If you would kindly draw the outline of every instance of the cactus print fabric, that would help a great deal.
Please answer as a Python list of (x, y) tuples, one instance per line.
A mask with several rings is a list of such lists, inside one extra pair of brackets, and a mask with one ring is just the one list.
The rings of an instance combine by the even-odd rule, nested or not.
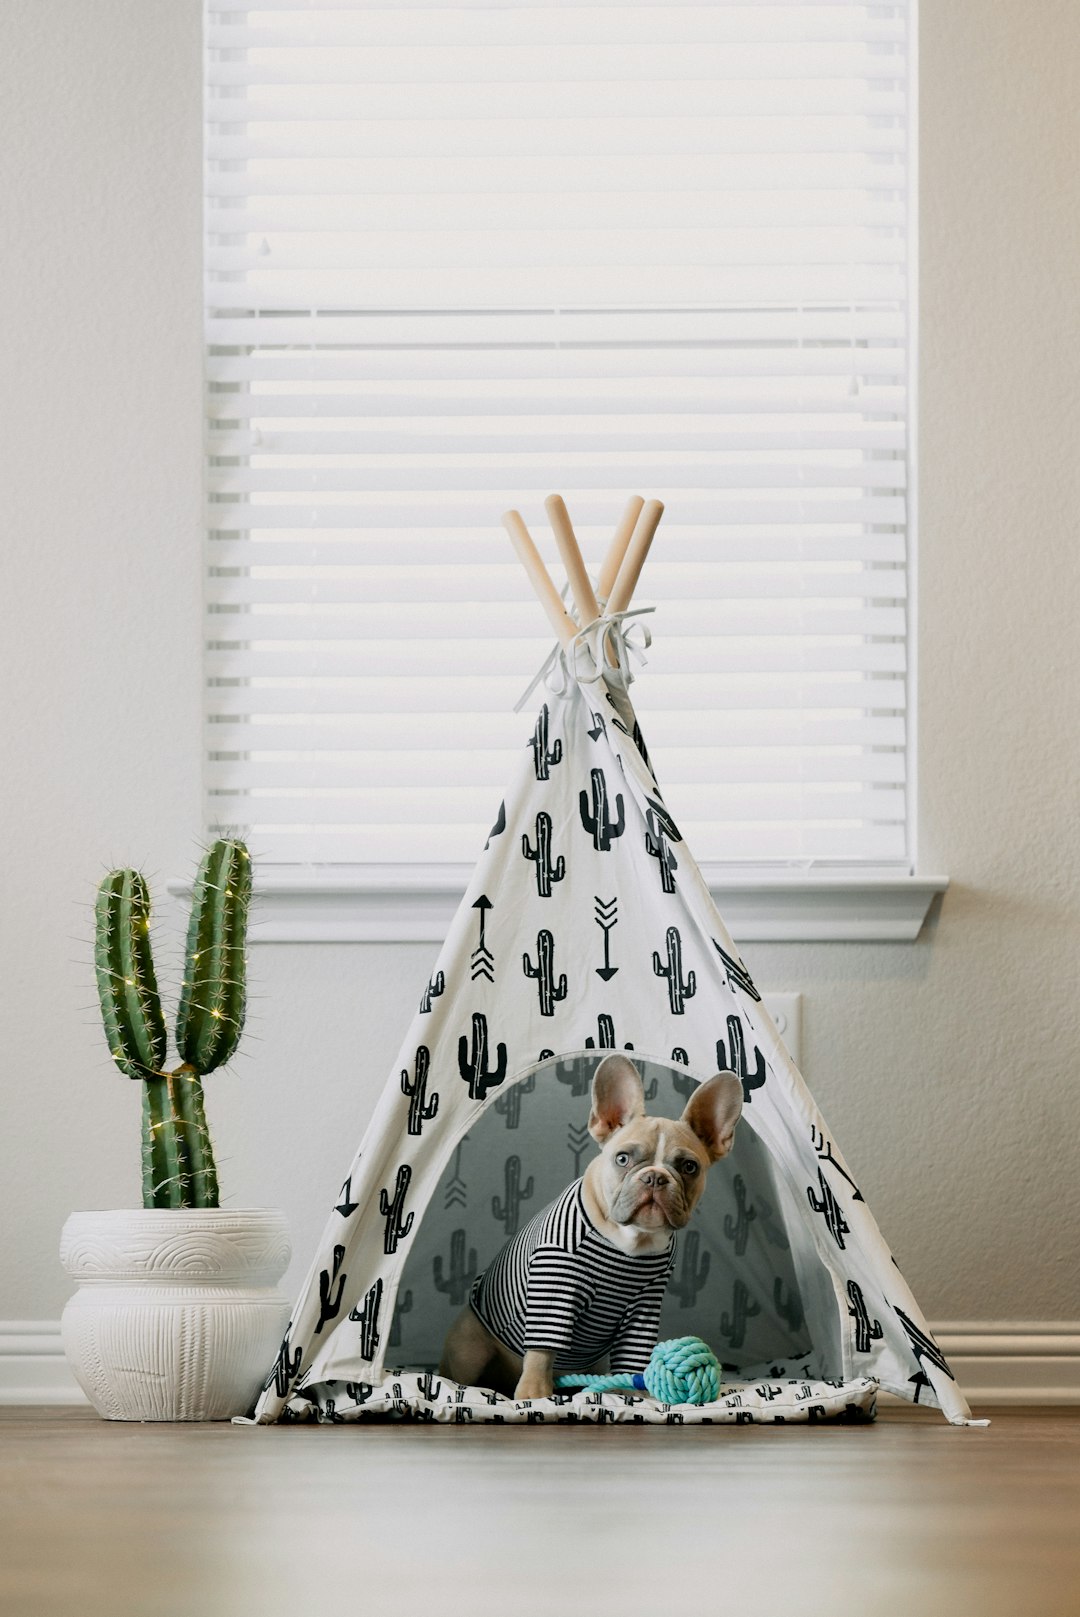
[(875, 1419), (877, 1383), (869, 1378), (841, 1381), (767, 1380), (727, 1384), (721, 1397), (705, 1406), (668, 1405), (636, 1392), (560, 1392), (547, 1399), (515, 1401), (488, 1390), (464, 1386), (434, 1374), (401, 1373), (379, 1384), (323, 1382), (302, 1410), (290, 1404), (281, 1419), (331, 1422), (395, 1419), (448, 1424), (481, 1423), (508, 1424), (681, 1424), (696, 1425), (805, 1423), (829, 1420), (862, 1422)]
[[(678, 1116), (695, 1084), (726, 1067), (742, 1078), (745, 1105), (732, 1154), (712, 1170), (702, 1205), (679, 1239), (660, 1335), (698, 1334), (710, 1342), (745, 1401), (747, 1386), (788, 1389), (759, 1396), (786, 1411), (866, 1407), (871, 1383), (964, 1422), (970, 1413), (844, 1158), (784, 1046), (664, 799), (619, 675), (588, 683), (571, 678), (543, 704), (437, 962), (417, 988), (418, 1008), (360, 1149), (347, 1165), (316, 1255), (253, 1417), (260, 1422), (302, 1418), (357, 1419), (379, 1412), (429, 1419), (669, 1419), (614, 1395), (518, 1413), (489, 1394), (444, 1386), (437, 1399), (425, 1396), (445, 1331), (477, 1274), (516, 1230), (579, 1175), (595, 1149), (586, 1131), (591, 1073), (606, 1050), (628, 1050), (642, 1071), (651, 1110)], [(742, 1402), (708, 1418), (767, 1418), (755, 1404)]]

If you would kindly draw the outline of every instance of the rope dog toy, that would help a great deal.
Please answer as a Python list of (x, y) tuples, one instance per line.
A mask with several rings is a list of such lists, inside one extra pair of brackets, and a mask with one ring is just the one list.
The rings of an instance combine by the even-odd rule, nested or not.
[(599, 1391), (632, 1389), (646, 1392), (663, 1403), (699, 1405), (718, 1399), (722, 1378), (720, 1363), (710, 1347), (697, 1335), (665, 1340), (657, 1345), (644, 1372), (601, 1375), (578, 1374), (562, 1375), (555, 1378), (555, 1388), (588, 1388)]

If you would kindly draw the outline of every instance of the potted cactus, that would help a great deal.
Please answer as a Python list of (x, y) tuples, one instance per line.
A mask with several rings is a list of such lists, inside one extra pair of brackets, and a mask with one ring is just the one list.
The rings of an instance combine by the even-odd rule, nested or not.
[(121, 1072), (141, 1086), (143, 1209), (72, 1213), (64, 1227), (60, 1256), (69, 1275), (81, 1284), (61, 1318), (65, 1352), (78, 1380), (99, 1413), (105, 1418), (146, 1420), (223, 1419), (245, 1412), (254, 1400), (287, 1322), (288, 1300), (275, 1289), (291, 1255), (284, 1215), (272, 1209), (221, 1209), (218, 1179), (204, 1108), (202, 1080), (233, 1057), (243, 1029), (246, 998), (246, 933), (252, 866), (243, 842), (219, 839), (207, 851), (196, 877), (175, 1028), (179, 1065), (166, 1070), (168, 1038), (150, 940), (150, 900), (146, 880), (134, 870), (114, 870), (100, 883), (95, 910), (95, 971), (109, 1051)]

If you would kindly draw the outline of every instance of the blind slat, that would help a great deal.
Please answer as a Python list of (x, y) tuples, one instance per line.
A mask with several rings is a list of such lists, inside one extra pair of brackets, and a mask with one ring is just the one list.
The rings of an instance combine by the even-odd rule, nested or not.
[[(864, 691), (820, 678), (793, 683), (785, 679), (774, 691), (766, 679), (741, 680), (728, 676), (721, 692), (703, 692), (684, 708), (665, 703), (659, 695), (650, 701), (645, 716), (676, 744), (700, 743), (704, 735), (717, 746), (752, 740), (758, 745), (798, 745), (810, 739), (821, 745), (904, 746), (905, 683), (875, 679), (873, 710), (865, 711)], [(434, 746), (438, 740), (428, 707), (400, 705), (392, 712), (378, 707), (379, 692), (371, 684), (338, 680), (309, 681), (299, 673), (291, 677), (226, 683), (208, 676), (208, 697), (212, 706), (207, 729), (234, 723), (353, 724), (370, 745)], [(510, 759), (522, 747), (521, 717), (512, 710), (519, 691), (503, 679), (499, 682), (504, 705), (471, 706), (461, 720), (475, 739), (496, 736)], [(475, 680), (468, 694), (472, 697), (481, 692), (482, 682)]]
[[(702, 562), (718, 569), (721, 598), (728, 596), (732, 570), (748, 563), (798, 565), (802, 577), (812, 578), (824, 565), (838, 562), (903, 563), (907, 551), (902, 533), (839, 533), (807, 524), (794, 530), (727, 529), (720, 544), (715, 530), (693, 530), (682, 524), (668, 527), (678, 559), (650, 565), (695, 570)], [(331, 540), (318, 533), (303, 541), (223, 538), (211, 539), (206, 554), (215, 579), (231, 576), (236, 569), (269, 568), (301, 569), (304, 588), (317, 589), (332, 577), (347, 581), (347, 570), (380, 565), (385, 554), (386, 532), (370, 528), (359, 538)], [(506, 538), (502, 530), (490, 535), (397, 530), (392, 536), (397, 565), (426, 569), (439, 565), (497, 567), (506, 563)], [(610, 538), (610, 530), (579, 523), (574, 526), (588, 564), (597, 572)], [(534, 534), (538, 548), (550, 567), (558, 562), (554, 541), (541, 530)], [(794, 543), (799, 545), (798, 564), (792, 561)], [(223, 584), (214, 582), (215, 600), (226, 598), (217, 594)]]
[(638, 595), (655, 638), (635, 699), (674, 814), (700, 859), (902, 861), (907, 854), (907, 528), (910, 149), (907, 5), (729, 0), (698, 6), (538, 0), (327, 0), (311, 7), (271, 0), (250, 12), (207, 0), (207, 450), (206, 786), (209, 828), (245, 828), (263, 859), (468, 862), (481, 846), (529, 725), (511, 707), (548, 650), (545, 627), (497, 524), (507, 505), (520, 508), (562, 582), (541, 502), (554, 488), (565, 494), (589, 565), (597, 565), (628, 492), (663, 497), (669, 511)]

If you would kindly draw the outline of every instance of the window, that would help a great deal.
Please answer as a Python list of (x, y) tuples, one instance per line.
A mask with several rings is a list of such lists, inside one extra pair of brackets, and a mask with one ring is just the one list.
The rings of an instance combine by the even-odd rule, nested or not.
[(910, 7), (906, 4), (452, 4), (235, 5), (209, 0), (207, 26), (207, 344), (208, 408), (207, 808), (210, 829), (243, 827), (266, 862), (472, 862), (532, 721), (512, 707), (550, 647), (545, 623), (499, 525), (503, 509), (518, 505), (555, 570), (541, 501), (563, 493), (589, 559), (597, 564), (628, 494), (662, 497), (668, 507), (635, 604), (655, 603), (654, 644), (634, 698), (672, 810), (700, 860), (905, 867), (912, 858), (908, 776), (908, 510), (912, 336)]

